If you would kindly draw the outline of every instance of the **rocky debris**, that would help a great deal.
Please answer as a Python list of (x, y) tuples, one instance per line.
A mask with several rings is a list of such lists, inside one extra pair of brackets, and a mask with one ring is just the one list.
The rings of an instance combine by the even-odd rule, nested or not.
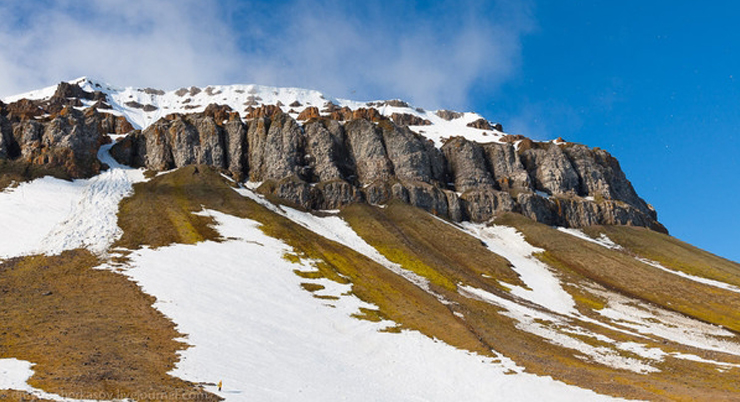
[(117, 116), (107, 113), (99, 113), (97, 109), (92, 107), (85, 110), (85, 116), (89, 118), (91, 117), (98, 122), (98, 131), (103, 134), (126, 134), (134, 130), (133, 126), (128, 121), (124, 116)]
[(400, 126), (419, 126), (432, 125), (431, 121), (422, 118), (418, 116), (406, 113), (394, 113), (389, 117), (394, 123)]
[(207, 106), (203, 112), (204, 116), (211, 116), (219, 125), (225, 121), (235, 119), (239, 117), (237, 113), (236, 115), (231, 108), (227, 105), (220, 105), (213, 103)]
[(525, 136), (517, 134), (518, 135), (507, 134), (502, 136), (499, 139), (500, 142), (513, 143), (527, 139)]
[(139, 109), (143, 109), (144, 107), (145, 106), (136, 101), (127, 101), (129, 102), (125, 102), (124, 105), (129, 107), (132, 108)]
[(345, 121), (349, 120), (353, 118), (353, 112), (349, 107), (345, 106), (340, 109), (332, 112), (331, 112), (329, 116), (331, 119), (341, 121)]
[(319, 109), (316, 107), (312, 106), (306, 108), (298, 115), (297, 120), (302, 121), (319, 118), (320, 116)]
[(155, 106), (150, 104), (144, 105), (136, 101), (128, 101), (130, 102), (125, 102), (124, 105), (129, 107), (131, 108), (144, 110), (142, 111), (146, 112), (150, 112), (158, 110), (159, 109)]
[(303, 105), (298, 101), (297, 100), (295, 101), (290, 104), (289, 103), (289, 107), (293, 108), (297, 107), (301, 107)]
[(62, 82), (57, 87), (53, 96), (47, 100), (34, 100), (22, 99), (7, 105), (7, 112), (11, 114), (10, 118), (18, 117), (22, 119), (25, 118), (33, 118), (48, 115), (54, 115), (59, 113), (66, 107), (80, 107), (85, 106), (80, 99), (93, 100), (98, 103), (106, 101), (106, 95), (100, 91), (90, 92), (85, 91), (77, 85)]
[(383, 116), (379, 113), (377, 109), (373, 108), (358, 108), (352, 112), (352, 119), (357, 120), (368, 120), (374, 122), (378, 122), (387, 119), (387, 118)]
[(331, 101), (327, 101), (324, 105), (324, 109), (321, 110), (322, 113), (330, 113), (341, 110), (340, 109), (340, 107), (332, 102)]
[(437, 116), (445, 120), (450, 121), (455, 119), (463, 117), (463, 113), (456, 112), (447, 110), (438, 110), (436, 113)]
[(221, 90), (217, 90), (213, 87), (209, 86), (205, 89), (206, 94), (210, 96), (221, 94), (222, 92)]
[(482, 118), (481, 118), (467, 124), (468, 127), (477, 128), (477, 129), (486, 130), (493, 130), (494, 128), (488, 121)]
[(269, 117), (273, 116), (278, 113), (282, 113), (282, 110), (278, 106), (274, 105), (264, 105), (259, 107), (248, 107), (245, 111), (245, 119), (253, 119), (263, 117)]
[(26, 99), (22, 99), (7, 105), (6, 109), (9, 114), (13, 117), (17, 117), (21, 119), (25, 119), (32, 118), (43, 115), (48, 113), (37, 102)]
[(90, 107), (98, 110), (111, 110), (112, 108), (112, 106), (106, 102), (102, 101), (98, 101), (95, 103)]
[(62, 82), (57, 85), (56, 91), (52, 97), (53, 98), (67, 99), (70, 98), (92, 100), (106, 100), (106, 95), (99, 91), (91, 92), (83, 90), (80, 86), (71, 84), (66, 82)]
[(160, 95), (160, 96), (165, 94), (165, 91), (152, 88), (143, 88), (145, 89), (141, 90), (143, 92), (150, 95)]
[(388, 100), (384, 102), (381, 103), (380, 106), (388, 106), (395, 107), (408, 108), (409, 106), (410, 105), (406, 102), (398, 99), (394, 99), (392, 100)]

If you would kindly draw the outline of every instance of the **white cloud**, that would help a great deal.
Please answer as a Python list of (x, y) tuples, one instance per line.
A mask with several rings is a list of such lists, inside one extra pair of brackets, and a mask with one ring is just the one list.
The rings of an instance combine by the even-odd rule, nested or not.
[(205, 84), (223, 79), (239, 71), (238, 54), (233, 35), (221, 21), (217, 8), (202, 7), (198, 1), (160, 1), (64, 0), (27, 7), (16, 1), (5, 2), (0, 7), (0, 19), (9, 22), (0, 27), (0, 64), (4, 73), (0, 78), (0, 94), (7, 95), (52, 84), (84, 75), (99, 77), (118, 85), (127, 85), (172, 87), (188, 84)]
[(152, 86), (163, 88), (238, 82), (303, 87), (321, 90), (333, 96), (366, 99), (399, 97), (425, 107), (469, 107), (467, 98), (474, 85), (483, 85), (493, 90), (516, 71), (520, 55), (520, 37), (530, 30), (532, 24), (526, 7), (513, 0), (500, 1), (492, 8), (489, 2), (444, 2), (430, 6), (409, 2), (384, 2), (370, 1), (359, 4), (334, 0), (273, 2), (170, 0), (161, 1), (139, 0), (67, 0), (32, 2), (9, 0), (0, 4), (0, 19), (7, 22), (0, 27), (0, 97), (87, 75), (100, 78), (117, 85)]

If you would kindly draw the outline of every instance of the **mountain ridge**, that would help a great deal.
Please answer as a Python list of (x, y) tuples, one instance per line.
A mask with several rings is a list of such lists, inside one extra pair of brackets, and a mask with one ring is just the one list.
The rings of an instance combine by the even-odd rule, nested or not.
[(328, 99), (316, 91), (248, 85), (195, 87), (166, 92), (154, 89), (119, 88), (83, 78), (27, 94), (39, 98), (31, 101), (20, 96), (5, 98), (15, 102), (0, 106), (0, 159), (21, 160), (34, 165), (58, 167), (70, 177), (88, 177), (101, 170), (95, 157), (98, 147), (109, 140), (108, 133), (127, 134), (116, 142), (110, 152), (119, 163), (160, 172), (192, 164), (207, 164), (224, 170), (236, 179), (262, 183), (262, 191), (309, 210), (333, 209), (357, 202), (383, 204), (395, 198), (452, 220), (483, 222), (502, 212), (517, 212), (548, 225), (575, 227), (603, 224), (635, 225), (668, 232), (657, 220), (656, 211), (637, 195), (618, 163), (608, 152), (561, 140), (540, 142), (504, 133), (500, 124), (492, 123), (475, 114), (446, 111), (428, 112), (399, 100), (364, 102)]

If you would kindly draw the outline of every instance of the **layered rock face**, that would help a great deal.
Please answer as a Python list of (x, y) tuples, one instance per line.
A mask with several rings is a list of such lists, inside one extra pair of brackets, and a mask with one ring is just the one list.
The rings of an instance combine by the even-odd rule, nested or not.
[(502, 212), (513, 211), (550, 225), (577, 227), (595, 224), (615, 224), (644, 226), (661, 231), (666, 230), (657, 222), (656, 212), (637, 195), (615, 159), (605, 151), (571, 143), (540, 143), (513, 137), (510, 142), (477, 143), (455, 136), (438, 149), (430, 141), (408, 129), (402, 120), (385, 118), (372, 109), (359, 109), (351, 113), (335, 113), (328, 117), (307, 113), (300, 123), (276, 107), (259, 107), (250, 112), (250, 119), (244, 122), (227, 107), (211, 105), (202, 113), (184, 115), (172, 114), (141, 131), (134, 131), (113, 146), (111, 153), (121, 163), (160, 171), (197, 163), (210, 165), (229, 171), (234, 177), (263, 183), (260, 190), (308, 209), (332, 209), (356, 202), (382, 204), (397, 199), (453, 220), (485, 221)]
[[(614, 224), (644, 226), (664, 232), (654, 210), (637, 195), (615, 159), (605, 151), (562, 141), (540, 143), (518, 136), (502, 136), (498, 142), (480, 143), (453, 136), (439, 150), (431, 141), (409, 129), (408, 125), (432, 124), (413, 115), (395, 113), (387, 117), (372, 107), (353, 110), (327, 103), (324, 110), (309, 106), (294, 119), (277, 105), (249, 106), (245, 119), (227, 106), (209, 105), (203, 113), (171, 114), (140, 131), (133, 128), (126, 118), (105, 112), (111, 108), (104, 93), (84, 91), (80, 86), (62, 83), (50, 99), (34, 101), (24, 99), (8, 105), (0, 103), (0, 159), (40, 165), (71, 178), (91, 177), (104, 168), (96, 156), (99, 146), (109, 140), (108, 133), (128, 134), (113, 146), (110, 153), (123, 164), (161, 171), (193, 164), (211, 165), (228, 172), (236, 179), (263, 183), (260, 190), (307, 209), (334, 209), (352, 203), (384, 204), (392, 200), (400, 200), (453, 220), (487, 221), (500, 212), (517, 212), (549, 225), (579, 227), (596, 224)], [(441, 118), (460, 118), (453, 112), (439, 111)], [(475, 121), (468, 126), (490, 128), (488, 122)], [(390, 106), (409, 106), (392, 100)], [(80, 111), (85, 103), (93, 106)]]
[[(106, 113), (97, 112), (97, 108), (105, 109), (105, 94), (86, 92), (77, 86), (62, 83), (50, 99), (43, 101), (30, 101), (25, 99), (6, 105), (0, 102), (0, 160), (8, 160), (41, 166), (67, 177), (74, 178), (90, 177), (100, 172), (102, 165), (97, 156), (98, 149), (104, 143), (111, 140), (106, 133), (126, 133), (133, 129), (125, 118)], [(97, 101), (96, 107), (92, 107), (82, 111), (74, 108), (82, 105), (80, 98)]]

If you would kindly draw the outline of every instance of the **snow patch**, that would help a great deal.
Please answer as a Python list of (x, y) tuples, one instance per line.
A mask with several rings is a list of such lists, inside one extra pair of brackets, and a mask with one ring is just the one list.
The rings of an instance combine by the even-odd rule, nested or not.
[(611, 240), (607, 235), (602, 233), (599, 238), (594, 238), (589, 236), (581, 230), (576, 228), (557, 227), (557, 230), (570, 235), (589, 242), (594, 243), (609, 249), (620, 250), (623, 248), (616, 243)]
[(47, 254), (58, 254), (63, 251), (79, 248), (86, 248), (97, 254), (103, 254), (110, 246), (116, 240), (122, 235), (122, 231), (117, 225), (117, 218), (118, 206), (121, 200), (132, 192), (132, 186), (134, 182), (144, 181), (143, 170), (133, 169), (120, 165), (108, 154), (112, 144), (107, 144), (100, 148), (98, 155), (103, 162), (109, 165), (110, 169), (88, 180), (85, 180), (86, 184), (80, 198), (64, 221), (60, 222), (42, 239), (38, 250)]
[(535, 258), (533, 254), (545, 251), (544, 250), (531, 246), (517, 230), (511, 227), (464, 222), (460, 225), (466, 232), (481, 240), (490, 251), (507, 259), (518, 274), (528, 289), (508, 284), (506, 286), (512, 288), (511, 293), (554, 312), (565, 315), (572, 315), (576, 312), (574, 299), (560, 286), (560, 281), (547, 265)]

